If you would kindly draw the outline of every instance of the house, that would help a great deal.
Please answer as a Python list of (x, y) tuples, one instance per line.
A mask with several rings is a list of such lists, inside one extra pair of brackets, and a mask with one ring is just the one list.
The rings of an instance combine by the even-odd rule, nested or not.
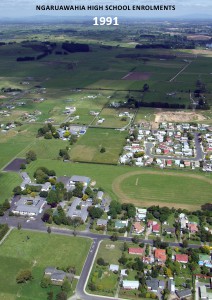
[(129, 248), (128, 251), (129, 254), (142, 255), (143, 255), (144, 252), (144, 248), (136, 247), (138, 248)]
[(190, 233), (194, 233), (198, 232), (198, 228), (197, 224), (193, 223), (189, 223), (188, 226), (188, 230), (189, 228)]
[(170, 292), (171, 293), (175, 293), (175, 281), (172, 279), (168, 279), (168, 289)]
[(103, 219), (98, 219), (97, 222), (97, 226), (105, 226), (106, 228), (108, 221)]
[(89, 184), (91, 180), (91, 179), (85, 176), (79, 176), (75, 175), (71, 177), (70, 180), (70, 184), (72, 183), (76, 184), (74, 183), (82, 183), (84, 187), (87, 187)]
[(122, 285), (124, 289), (131, 290), (138, 289), (139, 285), (139, 281), (133, 281), (127, 280), (123, 280)]
[(153, 279), (147, 280), (146, 281), (147, 288), (153, 292), (157, 292), (158, 290), (158, 280), (155, 278), (151, 278)]
[(117, 220), (115, 223), (115, 227), (116, 229), (120, 229), (128, 226), (128, 220)]
[(116, 271), (114, 272), (118, 272), (119, 268), (119, 265), (112, 264), (109, 266), (109, 270), (113, 272)]
[(161, 232), (160, 231), (160, 224), (156, 224), (152, 226), (152, 232), (157, 233)]
[(166, 250), (164, 249), (156, 249), (155, 252), (155, 259), (159, 262), (165, 262), (167, 258), (166, 254)]
[(64, 281), (64, 280), (66, 277), (66, 273), (64, 271), (60, 270), (56, 270), (50, 277), (51, 283), (57, 285), (62, 285)]
[(64, 184), (64, 188), (67, 188), (65, 189), (70, 190), (71, 187), (73, 187), (74, 189), (75, 185), (73, 183), (72, 186), (71, 186), (70, 181), (71, 177), (66, 176), (62, 176), (57, 178), (57, 182), (60, 182)]
[(172, 165), (172, 160), (167, 160), (166, 163), (168, 167), (171, 167)]
[(67, 216), (69, 216), (71, 218), (80, 218), (84, 223), (87, 219), (88, 215), (87, 207), (91, 205), (91, 203), (86, 205), (86, 203), (83, 204), (85, 205), (81, 207), (81, 199), (79, 198), (75, 198), (68, 210), (67, 212)]
[(97, 200), (101, 200), (102, 201), (104, 193), (105, 192), (99, 191), (97, 193)]
[(178, 262), (183, 263), (188, 263), (188, 255), (184, 254), (176, 254), (175, 256), (175, 260)]
[(128, 274), (126, 273), (127, 269), (122, 269), (120, 274), (121, 274), (122, 277), (126, 276), (127, 278)]
[(175, 234), (175, 228), (165, 228), (164, 231), (168, 234)]
[(57, 285), (62, 285), (64, 281), (64, 280), (66, 277), (66, 273), (64, 271), (56, 269), (55, 267), (47, 267), (44, 272), (44, 275), (49, 277), (51, 281), (52, 284)]
[(191, 289), (186, 289), (184, 290), (179, 290), (181, 291), (177, 290), (176, 291), (176, 295), (181, 299), (192, 295)]
[(46, 201), (42, 198), (38, 196), (35, 197), (21, 196), (19, 200), (16, 202), (14, 207), (11, 211), (15, 214), (17, 214), (23, 216), (36, 216), (42, 212), (44, 207), (46, 203)]
[(51, 186), (50, 182), (45, 182), (45, 183), (41, 185), (41, 191), (49, 191), (51, 187)]
[(206, 267), (211, 268), (212, 268), (212, 260), (210, 255), (204, 254), (199, 254), (199, 260), (198, 264), (201, 266), (205, 265)]
[(139, 208), (136, 207), (136, 219), (142, 221), (140, 220), (145, 220), (146, 219), (147, 209), (143, 209)]
[(207, 299), (207, 293), (206, 286), (201, 286), (199, 287), (200, 293), (201, 300), (202, 299), (204, 299), (202, 300)]
[(144, 227), (139, 223), (141, 222), (135, 222), (133, 225), (133, 227), (134, 231), (138, 234), (142, 233), (144, 231)]
[(160, 279), (158, 285), (159, 289), (164, 290), (165, 288), (165, 281), (161, 280)]

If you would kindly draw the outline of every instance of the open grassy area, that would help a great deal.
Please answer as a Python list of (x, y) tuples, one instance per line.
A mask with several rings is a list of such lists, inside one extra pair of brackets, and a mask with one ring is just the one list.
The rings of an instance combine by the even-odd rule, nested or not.
[[(27, 170), (31, 176), (36, 169), (41, 166), (45, 166), (56, 171), (57, 176), (68, 175), (81, 175), (88, 176), (96, 181), (96, 185), (105, 189), (105, 190), (112, 198), (123, 202), (130, 201), (139, 206), (146, 205), (158, 204), (162, 206), (173, 206), (177, 205), (179, 196), (180, 201), (177, 207), (184, 207), (192, 210), (199, 209), (202, 204), (210, 201), (210, 195), (212, 178), (207, 176), (203, 173), (188, 171), (185, 172), (181, 170), (177, 171), (168, 170), (164, 171), (148, 168), (144, 168), (138, 171), (138, 167), (101, 165), (78, 163), (66, 163), (55, 160), (54, 161), (45, 159), (41, 160), (40, 159), (28, 165)], [(122, 189), (123, 185), (121, 181), (125, 180), (127, 187), (127, 178), (133, 177), (131, 191), (128, 187), (130, 193), (134, 188), (139, 190), (139, 185), (135, 186), (136, 178), (144, 176), (145, 180), (150, 180), (147, 189), (133, 198), (126, 194)], [(151, 185), (151, 181), (156, 183), (154, 184), (158, 186), (163, 183), (166, 178), (165, 185), (158, 188), (157, 192), (154, 192), (155, 197), (153, 203), (147, 198), (151, 193), (151, 189), (155, 187)], [(169, 199), (164, 200), (162, 196), (164, 188), (168, 192), (169, 190)], [(176, 186), (173, 188), (173, 179), (176, 178)], [(169, 181), (170, 177), (172, 183), (169, 187)], [(189, 194), (193, 195), (192, 202)], [(138, 180), (138, 184), (142, 183), (142, 180)], [(181, 190), (182, 186), (186, 190)], [(189, 196), (189, 199), (183, 198)], [(136, 174), (131, 172), (137, 172)], [(138, 177), (135, 178), (134, 175)], [(145, 199), (147, 200), (145, 204)]]
[(1, 190), (0, 197), (0, 203), (1, 203), (6, 199), (10, 199), (12, 195), (12, 192), (13, 188), (21, 184), (22, 180), (19, 174), (12, 172), (0, 172), (0, 192)]
[(161, 172), (157, 174), (152, 172), (143, 173), (138, 171), (134, 173), (133, 172), (119, 178), (113, 185), (115, 191), (119, 194), (121, 201), (133, 202), (138, 205), (143, 206), (156, 205), (166, 205), (170, 207), (200, 208), (200, 206), (209, 201), (211, 192), (211, 181), (206, 179), (202, 180), (200, 177), (193, 175), (180, 174), (174, 173), (170, 174)]
[[(49, 289), (42, 289), (40, 286), (40, 281), (42, 278), (44, 270), (47, 266), (53, 266), (63, 268), (70, 266), (75, 266), (77, 274), (79, 276), (91, 243), (91, 241), (87, 239), (75, 237), (70, 237), (44, 233), (39, 233), (20, 230), (13, 230), (12, 232), (6, 240), (0, 247), (0, 260), (1, 264), (0, 281), (0, 298), (3, 300), (13, 300), (17, 299), (24, 300), (41, 300), (46, 299)], [(26, 284), (17, 284), (15, 280), (17, 273), (22, 269), (28, 269), (32, 270), (33, 280)], [(61, 288), (58, 287), (53, 287), (52, 289), (55, 295)]]
[[(111, 129), (105, 129), (89, 128), (84, 136), (83, 135), (73, 147), (71, 147), (70, 155), (72, 160), (75, 161), (96, 162), (99, 163), (108, 163), (117, 164), (119, 156), (125, 142), (126, 132), (122, 132)], [(107, 150), (103, 153), (99, 152), (103, 146)]]

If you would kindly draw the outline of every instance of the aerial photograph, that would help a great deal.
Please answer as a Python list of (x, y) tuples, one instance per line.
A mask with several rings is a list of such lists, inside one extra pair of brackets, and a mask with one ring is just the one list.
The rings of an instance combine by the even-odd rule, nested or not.
[(0, 300), (150, 300), (212, 300), (212, 2), (208, 0), (154, 0), (113, 0), (37, 0), (0, 0)]

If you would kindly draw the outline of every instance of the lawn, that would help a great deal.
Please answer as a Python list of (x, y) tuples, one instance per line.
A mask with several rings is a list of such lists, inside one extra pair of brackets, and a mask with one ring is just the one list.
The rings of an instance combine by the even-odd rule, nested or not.
[[(126, 132), (122, 132), (111, 129), (105, 129), (89, 128), (86, 133), (86, 134), (81, 137), (78, 141), (71, 149), (70, 154), (71, 160), (76, 161), (92, 162), (99, 163), (113, 164), (117, 164), (119, 156), (125, 142), (125, 138), (127, 134)], [(103, 146), (106, 152), (102, 153), (100, 151)]]
[(13, 188), (21, 184), (22, 180), (19, 174), (18, 174), (14, 172), (1, 172), (0, 175), (0, 188), (1, 192), (0, 197), (0, 203), (1, 203), (6, 199), (10, 199), (12, 195), (12, 192)]
[[(1, 263), (0, 284), (0, 298), (3, 300), (13, 300), (17, 299), (24, 300), (41, 300), (46, 299), (48, 289), (42, 289), (40, 286), (40, 281), (42, 278), (44, 270), (47, 266), (53, 266), (63, 268), (70, 266), (75, 266), (77, 275), (79, 275), (81, 271), (91, 243), (90, 239), (86, 239), (77, 237), (70, 237), (52, 234), (31, 232), (30, 231), (14, 230), (12, 232), (6, 240), (0, 247), (0, 259)], [(22, 269), (28, 269), (32, 270), (33, 280), (26, 284), (18, 285), (15, 280), (17, 273)], [(55, 286), (52, 290), (56, 293), (60, 289)]]

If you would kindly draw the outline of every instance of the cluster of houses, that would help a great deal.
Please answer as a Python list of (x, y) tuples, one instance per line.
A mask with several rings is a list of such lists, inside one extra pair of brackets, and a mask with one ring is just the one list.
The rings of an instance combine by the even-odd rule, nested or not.
[(59, 135), (60, 139), (65, 140), (65, 141), (69, 139), (69, 136), (74, 135), (78, 137), (85, 134), (87, 130), (87, 127), (83, 125), (82, 126), (80, 125), (71, 125), (69, 126), (65, 126), (62, 128), (57, 129), (57, 131)]
[(203, 171), (212, 171), (212, 134), (211, 136), (212, 127), (206, 124), (196, 124), (182, 123), (180, 124), (164, 122), (159, 124), (159, 130), (152, 130), (150, 124), (148, 128), (142, 124), (137, 128), (138, 134), (134, 140), (133, 137), (133, 128), (129, 129), (130, 137), (127, 141), (127, 145), (124, 146), (123, 153), (119, 158), (119, 164), (134, 164), (140, 167), (149, 165), (153, 163), (161, 167), (161, 168), (174, 166), (182, 168), (188, 167), (194, 169), (200, 167), (200, 161), (192, 160), (196, 154), (196, 143), (199, 143), (197, 147), (202, 147), (199, 139), (195, 138), (195, 135), (201, 135), (204, 140), (205, 144), (204, 150), (206, 154), (210, 155), (210, 161), (203, 163)]
[[(159, 279), (155, 278), (147, 277), (146, 282), (147, 289), (152, 292), (158, 295), (165, 289), (167, 288), (172, 296), (174, 296), (180, 299), (193, 295), (190, 288), (178, 289), (176, 286), (175, 281), (171, 276), (166, 279)], [(159, 265), (164, 266), (166, 261), (168, 257), (165, 249), (154, 248), (150, 255), (146, 256), (145, 249), (138, 247), (131, 247), (127, 250), (129, 255), (137, 256), (146, 264), (155, 264)], [(134, 290), (138, 289), (140, 284), (138, 280), (127, 280), (128, 274), (127, 269), (121, 269), (120, 271), (119, 265), (113, 264), (109, 265), (109, 271), (120, 274), (120, 284), (123, 289), (128, 290)], [(177, 254), (172, 255), (172, 260), (177, 262), (184, 266), (189, 262), (189, 256), (186, 254), (181, 254), (175, 253)], [(199, 265), (207, 265), (208, 268), (211, 268), (212, 259), (210, 255), (200, 254), (199, 257)], [(147, 271), (144, 271), (145, 275)]]

